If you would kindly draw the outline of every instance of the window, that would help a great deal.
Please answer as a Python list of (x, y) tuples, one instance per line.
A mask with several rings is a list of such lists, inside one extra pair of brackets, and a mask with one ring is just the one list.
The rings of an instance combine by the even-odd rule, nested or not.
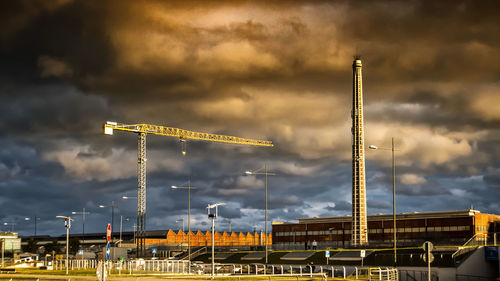
[(470, 230), (470, 226), (459, 226), (459, 230), (462, 231), (469, 231)]

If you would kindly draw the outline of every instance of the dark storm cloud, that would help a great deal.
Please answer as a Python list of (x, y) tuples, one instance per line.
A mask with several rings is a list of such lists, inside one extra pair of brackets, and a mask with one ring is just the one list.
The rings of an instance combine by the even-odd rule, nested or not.
[(330, 207), (330, 206), (325, 207), (326, 210), (331, 211), (347, 211), (352, 210), (352, 204), (349, 202), (341, 200), (342, 201), (334, 202), (335, 206), (334, 207)]
[[(111, 137), (101, 136), (101, 124), (107, 120), (135, 123), (144, 122), (200, 131), (274, 140), (275, 148), (254, 148), (189, 141), (187, 157), (181, 157), (179, 141), (153, 136), (148, 137), (148, 227), (160, 229), (180, 226), (174, 222), (186, 214), (186, 193), (168, 188), (191, 179), (194, 186), (192, 206), (195, 226), (206, 226), (206, 204), (223, 201), (229, 204), (221, 213), (222, 217), (232, 220), (234, 229), (249, 230), (255, 225), (263, 226), (264, 177), (243, 176), (244, 171), (258, 169), (266, 163), (278, 175), (269, 180), (269, 209), (273, 219), (287, 221), (314, 215), (343, 215), (351, 210), (350, 139), (351, 66), (352, 54), (362, 54), (364, 68), (366, 142), (383, 146), (397, 135), (397, 181), (398, 211), (451, 209), (472, 204), (490, 212), (498, 211), (497, 173), (500, 157), (498, 127), (500, 116), (498, 108), (499, 47), (498, 5), (496, 1), (270, 1), (167, 2), (163, 1), (14, 1), (1, 4), (0, 17), (0, 180), (1, 221), (17, 220), (20, 232), (31, 233), (31, 225), (18, 222), (35, 211), (45, 214), (39, 229), (46, 233), (59, 233), (60, 223), (51, 221), (54, 216), (85, 207), (91, 210), (89, 229), (102, 232), (103, 220), (109, 220), (109, 212), (96, 206), (116, 201), (121, 215), (135, 217), (135, 202), (119, 200), (122, 195), (136, 196), (137, 140), (133, 134), (118, 133)], [(367, 152), (368, 208), (390, 211), (391, 170), (390, 155), (379, 151)], [(17, 214), (9, 213), (5, 210), (18, 210)]]
[(384, 209), (386, 210), (391, 208), (392, 204), (386, 201), (378, 200), (367, 200), (367, 207), (373, 209)]

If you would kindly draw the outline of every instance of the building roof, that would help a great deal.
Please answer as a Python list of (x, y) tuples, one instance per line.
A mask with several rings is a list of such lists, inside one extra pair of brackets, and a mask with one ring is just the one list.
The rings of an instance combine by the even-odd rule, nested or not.
[[(468, 216), (471, 217), (480, 212), (481, 211), (470, 209), (465, 210), (449, 211), (422, 212), (418, 212), (404, 213), (395, 214), (397, 219), (416, 219), (439, 218), (466, 217)], [(333, 216), (331, 217), (325, 217), (303, 218), (298, 218), (299, 223), (322, 223), (345, 222), (351, 222), (351, 216)], [(376, 214), (374, 215), (368, 215), (367, 217), (368, 221), (389, 220), (393, 220), (393, 214)], [(282, 224), (281, 222), (273, 223), (274, 224)]]

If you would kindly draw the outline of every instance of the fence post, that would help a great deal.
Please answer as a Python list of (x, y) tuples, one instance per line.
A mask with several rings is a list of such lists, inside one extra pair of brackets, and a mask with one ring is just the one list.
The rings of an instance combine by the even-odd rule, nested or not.
[(312, 277), (312, 266), (309, 265), (310, 277)]
[(344, 265), (343, 268), (343, 278), (346, 279), (346, 270)]

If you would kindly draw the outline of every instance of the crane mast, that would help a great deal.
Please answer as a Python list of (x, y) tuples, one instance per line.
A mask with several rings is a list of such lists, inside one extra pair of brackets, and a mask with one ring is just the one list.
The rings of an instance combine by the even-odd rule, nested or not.
[(181, 129), (148, 124), (123, 124), (108, 121), (103, 126), (103, 133), (107, 135), (113, 135), (114, 130), (130, 132), (138, 134), (138, 182), (137, 205), (137, 242), (137, 256), (142, 255), (145, 249), (146, 219), (146, 163), (147, 159), (146, 154), (146, 138), (147, 134), (151, 134), (163, 136), (176, 137), (182, 139), (188, 139), (215, 142), (235, 144), (259, 146), (272, 147), (273, 143), (270, 141), (243, 138), (239, 137), (197, 132)]

